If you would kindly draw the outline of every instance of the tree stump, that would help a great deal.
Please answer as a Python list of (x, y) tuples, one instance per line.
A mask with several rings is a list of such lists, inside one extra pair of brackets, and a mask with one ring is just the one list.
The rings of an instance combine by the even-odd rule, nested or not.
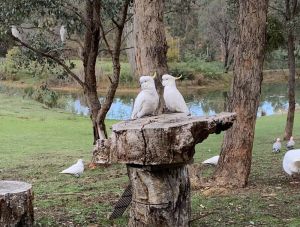
[(33, 200), (32, 186), (28, 183), (17, 181), (0, 181), (0, 226), (2, 227), (23, 226), (21, 227), (33, 226), (34, 219), (33, 206), (32, 202)]
[(210, 117), (201, 117), (187, 116), (184, 114), (167, 114), (134, 120), (126, 121), (113, 125), (111, 138), (107, 140), (99, 142), (94, 152), (95, 159), (104, 162), (122, 163), (127, 164), (132, 190), (132, 198), (130, 214), (129, 226), (189, 226), (189, 221), (191, 213), (190, 192), (190, 184), (187, 167), (186, 165), (192, 162), (196, 144), (200, 143), (207, 138), (209, 134), (215, 133), (219, 133), (231, 127), (236, 117), (235, 113), (222, 113), (218, 115)]

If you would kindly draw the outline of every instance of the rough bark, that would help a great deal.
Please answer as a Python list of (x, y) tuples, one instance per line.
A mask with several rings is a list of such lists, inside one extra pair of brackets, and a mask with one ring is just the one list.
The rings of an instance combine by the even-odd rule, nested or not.
[(155, 171), (150, 171), (140, 168), (129, 167), (129, 176), (132, 186), (132, 200), (130, 212), (130, 217), (128, 225), (129, 227), (138, 226), (165, 226), (174, 227), (189, 226), (189, 222), (191, 213), (190, 194), (190, 185), (187, 167), (182, 165), (181, 167), (164, 169), (158, 169)]
[(34, 219), (33, 204), (32, 205), (33, 198), (33, 194), (31, 188), (33, 187), (29, 184), (24, 182), (14, 181), (0, 181), (0, 227), (23, 226), (21, 227), (33, 226)]
[(150, 75), (156, 72), (158, 76), (155, 81), (157, 90), (159, 94), (160, 100), (159, 104), (158, 113), (162, 113), (164, 105), (163, 94), (163, 88), (161, 83), (161, 79), (162, 75), (168, 72), (167, 59), (167, 51), (168, 47), (165, 35), (165, 29), (163, 21), (164, 4), (164, 0), (135, 0), (134, 5), (134, 20), (135, 42), (135, 55), (137, 71), (138, 75)]
[(237, 119), (231, 128), (225, 134), (218, 166), (214, 174), (215, 183), (219, 185), (228, 185), (242, 187), (247, 184), (248, 178), (250, 172), (255, 125), (257, 112), (261, 90), (262, 75), (265, 47), (265, 41), (266, 21), (268, 4), (268, 0), (261, 0), (245, 1), (239, 0), (239, 30), (240, 28), (239, 40), (236, 52), (234, 75), (228, 107), (229, 111), (237, 113)]
[(294, 32), (295, 28), (292, 24), (297, 12), (297, 6), (298, 0), (291, 0), (293, 1), (286, 0), (286, 18), (288, 38), (287, 37), (288, 43), (288, 66), (289, 70), (288, 87), (288, 96), (289, 102), (287, 118), (285, 130), (284, 139), (287, 140), (292, 136), (293, 132), (294, 119), (295, 107), (295, 77), (296, 73), (295, 56), (294, 52), (295, 48), (295, 41)]
[[(126, 45), (128, 49), (126, 51), (128, 61), (130, 65), (131, 75), (132, 73), (133, 78), (138, 78), (138, 75), (136, 71), (135, 51), (134, 47), (135, 37), (135, 33), (133, 23), (134, 18), (126, 23), (124, 29), (124, 33), (126, 40)], [(130, 7), (129, 12), (133, 13), (133, 8), (131, 8)]]

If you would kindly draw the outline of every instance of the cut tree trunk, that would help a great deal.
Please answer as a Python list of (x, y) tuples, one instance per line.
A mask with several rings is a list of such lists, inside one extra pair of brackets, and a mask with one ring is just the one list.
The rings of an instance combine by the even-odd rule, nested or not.
[(187, 168), (184, 164), (183, 166), (165, 169), (161, 168), (154, 171), (150, 171), (142, 168), (128, 167), (130, 180), (132, 185), (132, 200), (130, 212), (130, 218), (128, 226), (132, 227), (137, 226), (179, 226), (189, 226), (190, 214), (191, 216), (190, 186), (189, 177)]
[[(113, 125), (111, 137), (98, 143), (94, 152), (94, 156), (98, 157), (98, 161), (104, 163), (122, 163), (127, 164), (131, 183), (132, 197), (132, 204), (130, 214), (129, 226), (189, 226), (190, 210), (190, 184), (186, 165), (192, 162), (196, 144), (200, 143), (210, 135), (208, 134), (219, 133), (231, 127), (236, 116), (234, 113), (222, 113), (216, 116), (204, 117), (187, 116), (186, 114), (179, 113), (177, 114), (164, 114), (156, 116), (138, 119), (131, 121), (126, 121)], [(125, 201), (128, 205), (128, 194), (126, 193)], [(118, 203), (123, 204), (122, 197)]]
[(28, 183), (16, 181), (0, 181), (0, 226), (2, 227), (23, 226), (21, 227), (33, 226), (34, 219), (33, 204), (32, 205), (33, 199), (32, 186)]
[(247, 1), (239, 0), (239, 41), (236, 54), (235, 61), (234, 75), (228, 107), (229, 112), (237, 112), (237, 119), (231, 128), (225, 134), (218, 166), (214, 174), (215, 182), (216, 185), (244, 187), (247, 183), (250, 172), (251, 165), (252, 153), (256, 116), (260, 98), (263, 66), (265, 49), (265, 37), (268, 0), (259, 0)]
[(162, 75), (168, 72), (167, 59), (167, 51), (168, 47), (165, 34), (165, 29), (163, 21), (164, 11), (164, 1), (160, 0), (134, 0), (134, 21), (135, 41), (134, 45), (135, 49), (135, 55), (137, 71), (138, 75), (153, 75), (154, 72), (157, 72), (157, 77), (155, 81), (156, 86), (160, 99), (158, 113), (162, 113), (164, 105), (163, 94), (163, 88), (161, 83), (161, 79)]
[(289, 69), (288, 88), (288, 99), (289, 101), (287, 118), (284, 138), (285, 140), (289, 140), (293, 133), (294, 118), (295, 108), (295, 77), (296, 73), (295, 58), (294, 49), (295, 51), (295, 46), (294, 31), (293, 33), (294, 28), (289, 28), (288, 31), (288, 65)]

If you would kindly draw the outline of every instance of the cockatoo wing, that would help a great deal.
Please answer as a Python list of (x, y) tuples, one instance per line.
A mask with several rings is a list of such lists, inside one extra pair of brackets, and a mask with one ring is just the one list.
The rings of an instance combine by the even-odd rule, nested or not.
[(295, 149), (287, 152), (286, 153), (284, 156), (283, 161), (283, 168), (285, 172), (289, 175), (295, 174), (299, 174), (300, 172), (300, 149)]
[(78, 175), (82, 174), (84, 170), (84, 166), (83, 163), (78, 161), (77, 163), (64, 170), (59, 173), (63, 173), (70, 174)]
[(141, 91), (136, 98), (134, 102), (134, 105), (131, 117), (131, 119), (133, 119), (137, 118), (137, 115), (141, 110), (145, 101), (145, 96), (143, 91)]
[(165, 101), (167, 107), (170, 111), (175, 112), (189, 113), (189, 110), (187, 106), (183, 97), (176, 87), (171, 87), (167, 86), (169, 87), (165, 87), (164, 93), (164, 97)]
[(219, 159), (219, 155), (217, 156), (213, 156), (213, 157), (206, 160), (202, 162), (202, 164), (206, 164), (217, 165)]
[(134, 106), (131, 117), (131, 119), (140, 118), (147, 115), (152, 114), (154, 113), (158, 105), (158, 103), (159, 99), (157, 94), (156, 91), (150, 92), (152, 91), (141, 91), (138, 95), (135, 101)]

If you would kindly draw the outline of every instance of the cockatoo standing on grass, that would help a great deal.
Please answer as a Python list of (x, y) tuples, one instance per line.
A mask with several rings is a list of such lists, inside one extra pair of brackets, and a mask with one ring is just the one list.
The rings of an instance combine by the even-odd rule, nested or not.
[(11, 28), (11, 32), (14, 37), (22, 41), (22, 38), (20, 33), (15, 25), (12, 25)]
[(287, 142), (286, 146), (287, 150), (289, 150), (294, 149), (295, 143), (294, 139), (293, 141), (293, 136), (291, 136), (289, 141)]
[(273, 152), (275, 153), (279, 153), (281, 149), (281, 145), (280, 138), (277, 138), (275, 143), (273, 145)]
[(296, 176), (300, 176), (300, 149), (293, 149), (295, 150), (290, 150), (285, 153), (283, 160), (283, 168), (285, 172), (289, 175), (293, 177)]
[(154, 79), (156, 75), (155, 73), (153, 77), (147, 76), (141, 76), (140, 78), (140, 82), (141, 90), (135, 100), (131, 118), (132, 119), (140, 118), (144, 116), (154, 114), (158, 106), (159, 102), (159, 97), (155, 87)]
[(77, 163), (62, 171), (60, 173), (70, 174), (75, 176), (78, 177), (82, 174), (84, 170), (84, 166), (82, 158), (81, 160), (80, 158), (77, 162)]
[(178, 90), (176, 86), (175, 80), (182, 78), (180, 77), (176, 78), (168, 74), (166, 74), (162, 76), (162, 84), (164, 87), (164, 99), (167, 107), (169, 111), (174, 112), (176, 112), (190, 114), (189, 110), (185, 102), (183, 97), (179, 91)]
[(60, 34), (61, 42), (64, 43), (65, 43), (66, 39), (67, 30), (66, 30), (64, 25), (62, 25), (60, 29)]

